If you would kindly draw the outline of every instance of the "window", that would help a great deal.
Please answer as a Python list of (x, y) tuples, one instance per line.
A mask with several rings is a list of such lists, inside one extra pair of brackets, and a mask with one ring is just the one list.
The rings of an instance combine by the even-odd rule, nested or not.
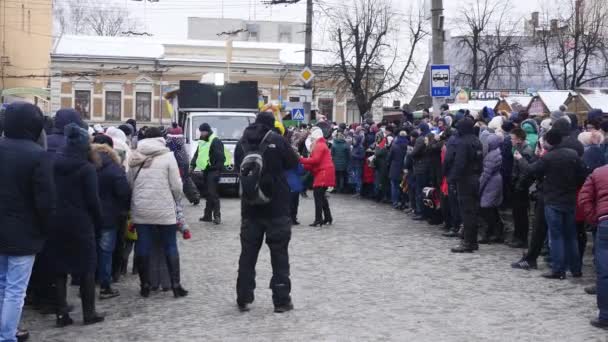
[(283, 24), (279, 25), (279, 42), (286, 43), (292, 43), (292, 34), (291, 25), (288, 25)]
[(89, 120), (91, 117), (90, 113), (91, 93), (89, 90), (75, 90), (74, 106), (76, 111), (80, 113), (82, 119)]
[(289, 98), (289, 102), (300, 102), (300, 97), (298, 97), (290, 96)]
[(329, 98), (322, 98), (318, 100), (318, 112), (326, 117), (328, 121), (333, 121), (333, 110), (334, 100)]
[(255, 24), (247, 24), (246, 27), (247, 30), (249, 35), (248, 40), (251, 41), (259, 41), (259, 25)]
[(151, 116), (152, 96), (150, 92), (136, 92), (136, 120), (147, 121), (151, 121)]
[(121, 121), (121, 97), (122, 95), (120, 91), (106, 91), (105, 96), (106, 96), (105, 103), (105, 119), (109, 121)]

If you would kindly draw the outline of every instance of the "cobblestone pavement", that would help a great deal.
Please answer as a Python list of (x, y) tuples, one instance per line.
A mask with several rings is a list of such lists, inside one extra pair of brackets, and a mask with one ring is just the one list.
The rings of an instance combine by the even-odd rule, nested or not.
[[(596, 314), (595, 297), (584, 294), (583, 287), (591, 283), (590, 259), (586, 260), (586, 278), (576, 280), (552, 281), (540, 278), (541, 271), (512, 270), (508, 264), (517, 259), (521, 252), (502, 245), (482, 246), (478, 254), (454, 255), (448, 249), (458, 241), (440, 236), (440, 229), (411, 221), (408, 216), (387, 206), (343, 196), (332, 196), (330, 203), (336, 220), (332, 227), (320, 229), (305, 225), (294, 228), (290, 251), (291, 255), (294, 311), (284, 314), (274, 314), (268, 285), (271, 275), (268, 249), (264, 246), (258, 264), (258, 288), (251, 312), (243, 314), (236, 309), (234, 288), (240, 247), (239, 240), (240, 207), (237, 199), (223, 200), (224, 224), (220, 227), (197, 223), (201, 208), (187, 208), (189, 220), (192, 224), (193, 239), (180, 242), (183, 284), (192, 293), (187, 298), (176, 300), (168, 293), (158, 293), (145, 300), (139, 297), (136, 275), (116, 285), (121, 292), (120, 297), (98, 303), (98, 310), (108, 314), (105, 324), (84, 327), (75, 287), (70, 288), (70, 302), (77, 306), (74, 316), (76, 325), (62, 329), (55, 328), (53, 315), (43, 316), (30, 310), (24, 312), (24, 324), (31, 332), (33, 341), (438, 341), (608, 341), (608, 334), (589, 325), (588, 321)], [(301, 201), (301, 222), (312, 222), (313, 203), (311, 199)]]

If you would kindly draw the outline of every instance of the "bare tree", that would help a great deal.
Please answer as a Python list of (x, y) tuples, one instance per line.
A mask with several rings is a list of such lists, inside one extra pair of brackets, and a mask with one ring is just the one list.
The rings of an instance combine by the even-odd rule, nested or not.
[[(354, 0), (350, 7), (338, 7), (326, 12), (332, 16), (331, 26), (329, 30), (331, 39), (335, 46), (331, 50), (336, 55), (337, 64), (330, 68), (345, 84), (352, 94), (362, 116), (371, 110), (375, 101), (392, 92), (399, 91), (409, 75), (415, 69), (414, 56), (416, 48), (427, 34), (425, 23), (422, 13), (411, 11), (404, 19), (393, 9), (388, 0)], [(408, 43), (407, 48), (398, 45), (399, 37), (398, 27), (400, 23), (406, 21), (408, 24), (407, 29)]]
[(592, 82), (608, 78), (608, 3), (604, 0), (590, 0), (586, 1), (578, 0), (561, 0), (557, 2), (552, 1), (550, 10), (548, 6), (543, 10), (544, 16), (544, 25), (536, 33), (537, 43), (543, 53), (543, 63), (557, 89), (575, 89)]
[(501, 0), (476, 0), (462, 8), (461, 15), (464, 19), (461, 28), (463, 34), (458, 41), (458, 46), (463, 48), (469, 58), (467, 69), (457, 71), (461, 79), (466, 79), (473, 89), (487, 89), (489, 83), (499, 69), (519, 67), (508, 62), (517, 61), (515, 55), (521, 50), (519, 37), (516, 33), (516, 27), (519, 20), (513, 20), (511, 8), (509, 6), (509, 1)]
[(66, 2), (56, 3), (54, 6), (54, 15), (61, 33), (72, 34), (87, 34), (103, 36), (115, 36), (128, 35), (128, 33), (136, 31), (139, 26), (139, 22), (130, 16), (128, 11), (123, 7), (112, 4), (101, 4), (87, 0), (71, 0)]

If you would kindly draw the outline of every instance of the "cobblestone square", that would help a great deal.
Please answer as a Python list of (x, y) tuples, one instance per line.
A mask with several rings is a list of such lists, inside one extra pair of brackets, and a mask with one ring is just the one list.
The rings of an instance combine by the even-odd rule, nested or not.
[(539, 276), (546, 267), (542, 262), (540, 271), (511, 270), (510, 265), (522, 252), (502, 245), (481, 246), (479, 253), (459, 255), (448, 252), (457, 240), (442, 237), (439, 228), (411, 221), (408, 216), (387, 206), (339, 195), (332, 195), (330, 201), (335, 221), (333, 227), (308, 228), (313, 216), (313, 199), (300, 201), (300, 227), (294, 227), (290, 249), (294, 311), (284, 314), (274, 314), (269, 283), (271, 272), (268, 249), (264, 246), (258, 262), (256, 300), (249, 313), (240, 313), (235, 306), (235, 286), (239, 247), (240, 204), (237, 199), (222, 199), (224, 225), (216, 226), (197, 222), (203, 207), (188, 207), (187, 212), (193, 235), (192, 240), (180, 241), (183, 285), (191, 291), (188, 297), (176, 301), (169, 292), (155, 294), (145, 300), (138, 295), (138, 278), (132, 275), (115, 286), (122, 292), (120, 297), (98, 302), (98, 310), (107, 314), (105, 323), (86, 327), (81, 325), (82, 317), (76, 286), (70, 289), (70, 303), (75, 305), (75, 325), (64, 329), (54, 328), (54, 315), (43, 316), (29, 309), (24, 310), (23, 326), (31, 331), (31, 341), (241, 341), (608, 341), (605, 332), (591, 327), (588, 322), (596, 314), (595, 297), (584, 294), (583, 287), (592, 283), (590, 257), (586, 259), (585, 278), (551, 282)]

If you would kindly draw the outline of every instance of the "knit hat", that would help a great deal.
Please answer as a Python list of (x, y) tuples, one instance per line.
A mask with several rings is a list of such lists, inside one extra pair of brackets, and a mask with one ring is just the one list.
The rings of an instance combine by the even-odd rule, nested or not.
[(560, 111), (553, 111), (550, 115), (550, 119), (554, 122), (567, 115), (564, 112)]
[(588, 114), (588, 121), (592, 121), (596, 119), (601, 119), (603, 115), (603, 113), (601, 109), (592, 109)]
[(25, 139), (33, 141), (37, 141), (41, 134), (43, 127), (43, 116), (40, 108), (32, 104), (25, 102), (15, 102), (8, 105), (5, 112), (4, 127), (4, 133), (7, 138), (20, 139)]
[(199, 127), (199, 131), (202, 132), (207, 132), (211, 133), (213, 131), (208, 123), (202, 123)]
[(549, 145), (553, 147), (559, 145), (562, 141), (562, 134), (559, 130), (551, 129), (546, 133), (544, 137), (544, 141)]
[(69, 123), (71, 124), (66, 125), (64, 129), (64, 135), (66, 139), (66, 144), (68, 147), (77, 149), (82, 151), (88, 149), (89, 143), (89, 136), (88, 131), (81, 128), (78, 124), (74, 123)]
[(514, 127), (514, 125), (512, 121), (507, 121), (503, 123), (501, 127), (503, 131), (507, 132), (508, 134)]
[(114, 146), (112, 138), (110, 136), (103, 134), (99, 134), (95, 136), (93, 140), (93, 143), (98, 144), (107, 145), (113, 148)]
[(125, 125), (122, 125), (118, 126), (118, 130), (119, 128), (125, 135), (126, 136), (132, 136), (133, 134), (134, 133), (131, 125), (123, 124)]
[(541, 129), (541, 131), (545, 132), (551, 129), (553, 121), (549, 118), (547, 118), (542, 121), (540, 125)]
[(145, 133), (145, 139), (156, 138), (162, 137), (163, 136), (161, 130), (157, 127), (151, 127), (147, 129)]
[(255, 122), (257, 124), (259, 124), (267, 127), (271, 129), (275, 127), (275, 118), (273, 114), (269, 112), (260, 112), (257, 116)]

